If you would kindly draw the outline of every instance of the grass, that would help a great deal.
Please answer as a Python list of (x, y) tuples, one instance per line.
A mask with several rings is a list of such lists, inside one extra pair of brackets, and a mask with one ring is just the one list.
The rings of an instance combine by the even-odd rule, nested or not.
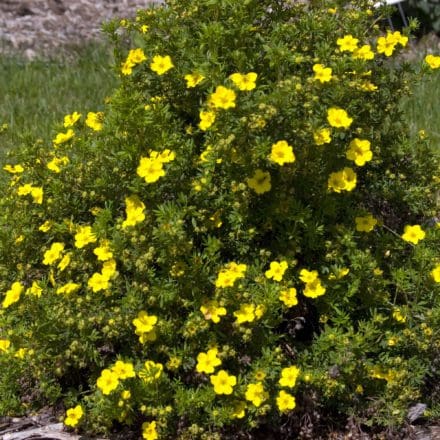
[(53, 125), (63, 120), (64, 115), (77, 111), (85, 113), (102, 109), (105, 97), (110, 94), (116, 83), (116, 78), (110, 65), (112, 61), (111, 54), (101, 45), (90, 45), (86, 48), (70, 50), (68, 57), (46, 60), (27, 61), (19, 57), (0, 55), (0, 127), (4, 124), (8, 125), (7, 129), (0, 132), (0, 162), (8, 150), (18, 147), (27, 140), (34, 139), (41, 139), (45, 142), (50, 142), (55, 133)]
[(413, 88), (413, 95), (409, 98), (405, 99), (402, 104), (403, 108), (407, 115), (410, 130), (413, 135), (418, 135), (419, 130), (423, 129), (431, 140), (434, 149), (440, 154), (440, 71), (435, 71), (430, 75), (426, 76), (422, 82)]

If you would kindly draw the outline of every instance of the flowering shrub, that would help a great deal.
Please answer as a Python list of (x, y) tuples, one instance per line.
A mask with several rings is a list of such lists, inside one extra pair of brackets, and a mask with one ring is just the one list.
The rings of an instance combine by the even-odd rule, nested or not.
[[(134, 425), (145, 439), (214, 439), (232, 432), (234, 437), (263, 423), (275, 431), (280, 426), (300, 427), (304, 414), (345, 418), (354, 414), (360, 423), (400, 424), (409, 406), (423, 398), (432, 417), (440, 415), (434, 384), (439, 377), (440, 321), (439, 290), (440, 272), (439, 229), (432, 220), (438, 208), (439, 163), (429, 147), (429, 139), (410, 140), (396, 97), (407, 93), (416, 74), (408, 63), (392, 60), (408, 44), (408, 36), (397, 32), (383, 34), (374, 24), (369, 1), (284, 2), (271, 0), (170, 0), (167, 7), (139, 11), (136, 20), (106, 26), (115, 45), (116, 69), (121, 82), (103, 112), (71, 113), (56, 129), (52, 145), (34, 144), (15, 153), (3, 170), (10, 178), (1, 201), (1, 223), (0, 412), (14, 412), (63, 400), (65, 426), (103, 433), (116, 424)], [(424, 61), (420, 72), (428, 72), (435, 67)]]

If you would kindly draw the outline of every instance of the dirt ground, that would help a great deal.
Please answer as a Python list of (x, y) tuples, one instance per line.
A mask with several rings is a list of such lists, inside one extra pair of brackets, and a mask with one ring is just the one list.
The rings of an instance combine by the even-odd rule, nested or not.
[(160, 3), (160, 0), (0, 0), (0, 51), (24, 54), (27, 58), (31, 59), (40, 54), (50, 54), (66, 45), (79, 44), (91, 40), (95, 40), (102, 37), (100, 29), (102, 22), (114, 18), (133, 17), (138, 9), (142, 9), (153, 3)]

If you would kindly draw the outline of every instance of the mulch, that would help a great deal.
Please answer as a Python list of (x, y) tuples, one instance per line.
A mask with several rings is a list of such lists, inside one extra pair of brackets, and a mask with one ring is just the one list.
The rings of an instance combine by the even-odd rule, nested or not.
[(24, 55), (27, 59), (32, 59), (40, 55), (50, 55), (55, 54), (67, 46), (81, 45), (90, 41), (102, 39), (101, 24), (114, 18), (123, 18), (134, 17), (137, 10), (144, 9), (153, 3), (161, 3), (161, 0), (0, 0), (0, 53), (11, 53)]

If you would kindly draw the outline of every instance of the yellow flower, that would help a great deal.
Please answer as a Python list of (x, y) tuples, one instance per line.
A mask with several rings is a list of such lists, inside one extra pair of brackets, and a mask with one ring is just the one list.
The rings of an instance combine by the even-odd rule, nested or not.
[(31, 194), (32, 188), (33, 188), (32, 185), (28, 184), (21, 185), (23, 186), (18, 187), (17, 194), (20, 196), (24, 196), (30, 194)]
[(157, 440), (158, 438), (158, 434), (156, 426), (156, 421), (153, 421), (149, 423), (145, 421), (142, 425), (142, 436), (144, 440)]
[(287, 163), (293, 163), (296, 159), (291, 146), (285, 140), (281, 140), (272, 145), (271, 152), (269, 159), (274, 162), (281, 166)]
[(101, 246), (95, 248), (93, 251), (99, 261), (106, 261), (113, 258), (113, 254), (109, 246), (109, 244), (108, 240), (104, 240), (101, 244)]
[(121, 68), (121, 72), (122, 74), (127, 76), (132, 74), (134, 65), (135, 64), (131, 63), (128, 59), (122, 63)]
[(391, 337), (389, 337), (387, 341), (387, 345), (390, 346), (394, 346), (398, 343), (399, 339), (397, 337), (393, 336)]
[(160, 160), (143, 157), (141, 157), (139, 165), (137, 169), (137, 174), (144, 179), (146, 183), (152, 183), (157, 181), (161, 177), (165, 175), (165, 171), (163, 169), (163, 165)]
[(258, 383), (254, 383), (248, 384), (246, 389), (245, 396), (246, 400), (251, 401), (254, 406), (258, 407), (268, 398), (268, 394), (264, 389), (264, 385), (260, 382), (256, 382)]
[(123, 400), (127, 400), (131, 398), (131, 394), (130, 390), (124, 390), (123, 392), (122, 390), (121, 397)]
[(58, 288), (56, 291), (57, 294), (65, 294), (67, 295), (73, 293), (78, 290), (81, 286), (81, 285), (76, 283), (70, 282), (69, 282), (64, 285)]
[(139, 341), (141, 344), (145, 344), (147, 342), (155, 341), (157, 337), (157, 333), (155, 328), (151, 331), (146, 333), (142, 333), (137, 331), (135, 331), (135, 334), (139, 337)]
[(383, 270), (377, 267), (373, 269), (373, 272), (374, 276), (379, 276), (383, 275)]
[(248, 304), (244, 303), (246, 304), (241, 304), (240, 309), (234, 312), (233, 313), (233, 314), (236, 318), (236, 324), (241, 324), (247, 322), (252, 322), (256, 319), (255, 312), (255, 305), (252, 304)]
[(68, 141), (73, 138), (75, 134), (73, 130), (72, 129), (68, 129), (66, 133), (58, 133), (53, 141), (53, 143), (57, 146)]
[(281, 390), (278, 395), (276, 399), (277, 406), (280, 411), (282, 412), (286, 412), (295, 408), (296, 404), (295, 397), (288, 393), (283, 390)]
[(197, 363), (196, 368), (197, 372), (210, 374), (214, 372), (215, 367), (219, 366), (222, 362), (217, 356), (218, 352), (218, 348), (214, 348), (205, 353), (202, 352), (198, 354), (197, 359)]
[(71, 114), (66, 115), (64, 118), (64, 124), (63, 124), (65, 128), (71, 127), (80, 119), (82, 115), (75, 111)]
[(251, 72), (247, 74), (234, 73), (228, 77), (231, 79), (235, 86), (237, 86), (240, 91), (248, 91), (252, 90), (256, 87), (256, 83), (257, 75), (255, 72)]
[(357, 217), (355, 218), (356, 226), (356, 231), (363, 232), (370, 232), (373, 230), (377, 223), (377, 219), (376, 219), (370, 214), (366, 215), (368, 216), (361, 217)]
[(89, 112), (87, 115), (86, 121), (85, 122), (87, 126), (91, 128), (95, 131), (101, 131), (103, 127), (104, 112)]
[(39, 204), (41, 204), (43, 200), (43, 188), (39, 187), (34, 187), (30, 184), (26, 184), (19, 187), (18, 186), (17, 194), (20, 196), (25, 196), (29, 194), (33, 197), (33, 202)]
[[(122, 224), (122, 228), (125, 229), (130, 226), (134, 226), (138, 223), (142, 222), (145, 218), (145, 205), (136, 195), (132, 195), (132, 196), (125, 198), (126, 210), (126, 219)], [(112, 258), (112, 256), (109, 257)]]
[(41, 204), (42, 204), (43, 198), (43, 188), (39, 187), (32, 187), (31, 191), (31, 195), (33, 198), (34, 203)]
[(318, 279), (318, 272), (315, 270), (310, 271), (306, 269), (302, 269), (299, 276), (300, 280), (307, 284), (307, 283), (311, 283)]
[(97, 387), (101, 390), (104, 395), (108, 395), (118, 387), (119, 383), (117, 374), (108, 369), (103, 369), (100, 376), (97, 380)]
[(356, 165), (361, 166), (365, 165), (366, 162), (372, 160), (372, 153), (370, 149), (370, 141), (362, 139), (356, 138), (351, 141), (349, 145), (349, 149), (347, 150), (346, 155), (347, 159), (354, 161)]
[(271, 176), (269, 172), (266, 172), (258, 168), (252, 178), (247, 178), (247, 185), (252, 189), (258, 194), (262, 194), (271, 190)]
[(96, 242), (96, 236), (93, 232), (91, 226), (79, 226), (77, 231), (74, 237), (75, 241), (75, 246), (78, 248), (82, 248), (87, 245), (87, 244)]
[(401, 34), (400, 31), (396, 31), (392, 33), (388, 31), (388, 38), (389, 38), (402, 46), (406, 46), (408, 42), (408, 37)]
[(356, 37), (355, 39), (352, 35), (346, 35), (342, 38), (337, 39), (337, 44), (339, 47), (340, 51), (344, 51), (353, 52), (357, 49), (357, 45), (359, 41)]
[(393, 53), (397, 43), (395, 39), (393, 38), (389, 38), (389, 34), (385, 37), (379, 37), (377, 40), (377, 53), (383, 53), (385, 56), (390, 57)]
[(234, 91), (223, 86), (217, 86), (215, 92), (211, 94), (208, 100), (209, 104), (216, 108), (227, 109), (236, 107), (235, 99), (236, 101), (236, 95)]
[(48, 161), (47, 165), (46, 165), (48, 169), (56, 173), (60, 173), (61, 171), (60, 165), (66, 165), (69, 161), (68, 157), (66, 156), (65, 156), (61, 158), (54, 157), (49, 163)]
[(237, 382), (236, 377), (228, 374), (225, 370), (220, 370), (217, 375), (210, 375), (210, 381), (214, 388), (214, 392), (217, 394), (223, 394), (228, 395), (232, 394), (234, 385), (235, 386)]
[(234, 406), (233, 413), (231, 414), (231, 418), (242, 419), (245, 415), (246, 403), (244, 402), (239, 402)]
[(274, 261), (270, 263), (270, 269), (265, 272), (265, 274), (266, 278), (271, 279), (271, 278), (275, 281), (281, 281), (285, 272), (286, 271), (288, 267), (288, 263), (286, 261), (276, 262), (278, 261)]
[(11, 165), (7, 164), (2, 168), (6, 171), (12, 174), (15, 174), (24, 172), (24, 168), (23, 166), (19, 164), (15, 165)]
[(332, 142), (331, 141), (331, 130), (327, 128), (317, 130), (313, 133), (313, 137), (316, 145), (321, 145)]
[(314, 64), (312, 68), (315, 74), (314, 78), (315, 80), (319, 80), (321, 83), (328, 82), (332, 79), (332, 69), (328, 67), (326, 67), (322, 64)]
[(279, 299), (288, 307), (292, 307), (298, 304), (297, 293), (296, 289), (293, 287), (286, 290), (281, 291), (279, 295)]
[(9, 340), (5, 339), (0, 339), (0, 352), (4, 352), (5, 353), (9, 350), (11, 343)]
[(280, 386), (285, 387), (289, 387), (291, 388), (295, 386), (298, 377), (300, 373), (300, 371), (298, 367), (294, 366), (289, 366), (291, 367), (283, 368), (281, 372), (281, 377), (279, 381)]
[(346, 128), (350, 127), (351, 123), (352, 123), (353, 119), (349, 117), (346, 111), (342, 109), (334, 107), (331, 108), (327, 110), (327, 119), (329, 123), (332, 127), (341, 128)]
[(338, 193), (342, 191), (351, 191), (355, 188), (357, 181), (357, 176), (355, 172), (350, 168), (346, 167), (339, 172), (331, 173), (328, 182), (328, 188)]
[(158, 74), (158, 75), (162, 75), (172, 68), (174, 67), (174, 66), (170, 57), (171, 56), (163, 56), (157, 55), (153, 57), (152, 62), (150, 65), (151, 70)]
[(95, 293), (102, 290), (108, 289), (110, 286), (109, 278), (100, 273), (94, 273), (88, 281), (88, 287)]
[(424, 239), (426, 234), (422, 229), (420, 225), (406, 225), (404, 228), (404, 233), (401, 235), (402, 239), (415, 245), (419, 242), (419, 241)]
[(395, 308), (392, 313), (392, 317), (398, 322), (402, 323), (406, 322), (406, 317), (399, 308)]
[(357, 49), (353, 52), (353, 58), (358, 59), (364, 60), (365, 61), (374, 59), (374, 53), (371, 48), (370, 44), (366, 44)]
[(338, 280), (344, 278), (350, 271), (350, 269), (348, 268), (342, 268), (340, 269), (336, 269), (334, 273), (329, 274), (328, 279), (331, 280)]
[(135, 65), (139, 64), (147, 59), (142, 49), (140, 48), (136, 48), (138, 49), (134, 49), (130, 50), (125, 61), (122, 65), (121, 72), (125, 75), (129, 75), (132, 73), (132, 69)]
[(147, 311), (140, 311), (138, 314), (137, 318), (133, 319), (132, 323), (136, 328), (136, 332), (143, 333), (148, 333), (152, 331), (158, 320), (157, 316), (153, 315), (148, 315)]
[(163, 365), (160, 363), (155, 363), (154, 361), (148, 360), (144, 363), (144, 369), (139, 372), (139, 377), (146, 383), (151, 383), (157, 380), (161, 377), (163, 370)]
[(141, 48), (137, 48), (135, 49), (131, 49), (128, 54), (127, 58), (130, 62), (134, 64), (138, 64), (146, 60), (147, 58)]
[(434, 282), (439, 283), (440, 283), (440, 264), (439, 264), (430, 272), (432, 279), (433, 277)]
[(234, 262), (229, 262), (219, 273), (214, 286), (222, 288), (228, 287), (232, 287), (237, 279), (244, 278), (247, 267), (245, 264), (238, 264)]
[(200, 308), (201, 313), (204, 315), (205, 320), (211, 320), (215, 323), (219, 322), (221, 318), (219, 317), (224, 316), (225, 316), (227, 312), (225, 308), (219, 306), (218, 301), (214, 300), (211, 300), (202, 305)]
[(140, 29), (142, 33), (147, 33), (147, 32), (149, 28), (149, 26), (145, 24), (143, 25), (142, 25)]
[(136, 376), (133, 365), (132, 363), (128, 362), (127, 363), (120, 360), (117, 360), (111, 370), (111, 371), (117, 375), (118, 379), (119, 379), (123, 380), (128, 378), (132, 378)]
[(60, 259), (65, 246), (64, 243), (58, 242), (53, 242), (51, 246), (46, 252), (45, 250), (43, 261), (42, 263), (45, 265), (50, 265), (52, 264), (59, 259)]
[(303, 295), (307, 297), (314, 298), (315, 298), (324, 294), (326, 290), (322, 285), (320, 280), (316, 278), (313, 282), (307, 283), (303, 291)]
[(168, 149), (166, 149), (161, 152), (153, 151), (151, 152), (150, 157), (152, 159), (157, 160), (161, 163), (168, 163), (174, 160), (175, 158), (175, 153)]
[(71, 259), (71, 254), (69, 253), (63, 256), (63, 257), (57, 266), (57, 267), (60, 271), (61, 272), (65, 270), (70, 263)]
[(101, 273), (103, 277), (109, 280), (110, 279), (116, 274), (116, 262), (113, 258), (109, 260), (105, 261), (102, 268)]
[(199, 128), (204, 131), (211, 127), (213, 123), (214, 123), (216, 118), (216, 114), (212, 111), (202, 111), (199, 113), (200, 119)]
[(43, 289), (42, 288), (38, 283), (37, 281), (33, 281), (31, 287), (30, 287), (26, 290), (26, 294), (30, 294), (36, 296), (37, 298), (41, 297)]
[(440, 56), (436, 56), (431, 54), (427, 54), (429, 55), (426, 55), (424, 61), (428, 64), (431, 69), (436, 69), (440, 68)]
[(68, 409), (66, 412), (66, 417), (64, 420), (64, 424), (67, 426), (75, 427), (76, 426), (83, 415), (83, 410), (81, 406), (82, 405), (77, 405), (76, 407)]
[(184, 77), (187, 83), (186, 87), (188, 88), (192, 88), (197, 86), (200, 82), (202, 82), (205, 78), (204, 76), (198, 73), (191, 73), (193, 74), (188, 74)]
[(53, 224), (53, 222), (48, 220), (41, 225), (40, 224), (39, 230), (43, 232), (46, 232), (50, 230)]
[(379, 88), (378, 87), (369, 81), (363, 81), (359, 86), (360, 89), (364, 91), (371, 92), (375, 91)]

